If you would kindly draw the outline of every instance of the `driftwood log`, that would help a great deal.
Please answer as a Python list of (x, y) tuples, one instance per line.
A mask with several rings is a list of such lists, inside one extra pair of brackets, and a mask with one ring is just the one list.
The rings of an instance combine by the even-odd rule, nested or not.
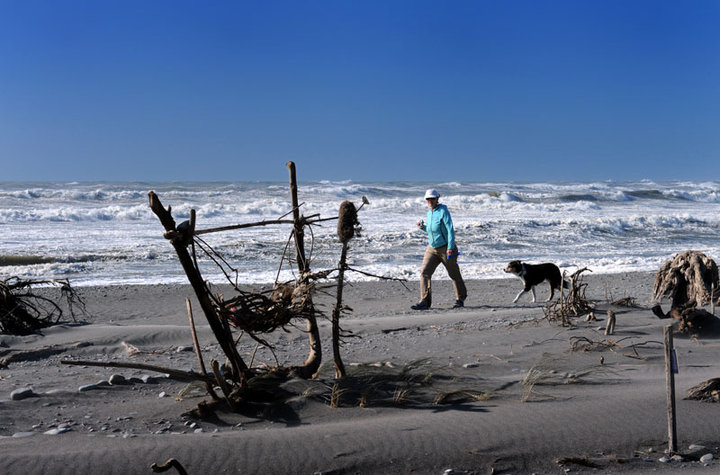
[(671, 298), (671, 308), (687, 307), (691, 303), (702, 306), (714, 300), (719, 281), (717, 264), (711, 258), (698, 251), (688, 250), (676, 255), (660, 268), (656, 276), (653, 288), (653, 298), (657, 301), (667, 298)]

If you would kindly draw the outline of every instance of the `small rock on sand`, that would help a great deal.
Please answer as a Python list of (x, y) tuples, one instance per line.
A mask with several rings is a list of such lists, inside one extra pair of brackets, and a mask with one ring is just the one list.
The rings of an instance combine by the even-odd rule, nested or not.
[(111, 385), (121, 385), (128, 384), (128, 383), (127, 379), (123, 376), (118, 374), (112, 374), (108, 381)]
[(58, 435), (67, 432), (71, 430), (69, 427), (60, 427), (52, 429), (51, 429), (44, 432), (45, 435)]
[(11, 400), (21, 400), (35, 396), (33, 389), (29, 387), (17, 389), (11, 392)]

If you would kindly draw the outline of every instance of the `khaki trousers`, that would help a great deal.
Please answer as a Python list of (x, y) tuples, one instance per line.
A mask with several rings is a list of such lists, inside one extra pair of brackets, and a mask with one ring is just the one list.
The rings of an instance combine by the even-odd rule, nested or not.
[(440, 263), (444, 265), (447, 271), (448, 275), (452, 280), (457, 300), (464, 301), (467, 296), (467, 292), (457, 261), (457, 257), (451, 259), (447, 259), (447, 246), (436, 248), (428, 246), (425, 252), (422, 265), (420, 285), (421, 301), (430, 304), (432, 299), (431, 292), (431, 277)]

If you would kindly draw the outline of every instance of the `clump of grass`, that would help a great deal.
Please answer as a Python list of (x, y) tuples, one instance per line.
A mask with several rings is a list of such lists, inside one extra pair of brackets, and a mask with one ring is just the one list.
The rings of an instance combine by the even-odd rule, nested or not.
[(187, 398), (205, 397), (207, 394), (207, 388), (204, 382), (192, 382), (187, 385), (181, 390), (178, 393), (175, 397), (175, 400), (179, 402)]
[[(600, 365), (594, 365), (576, 370), (572, 371), (562, 371), (561, 360), (549, 357), (548, 355), (543, 355), (539, 361), (529, 370), (522, 382), (524, 389), (521, 399), (524, 402), (529, 401), (533, 393), (538, 394), (534, 387), (539, 385), (552, 386), (550, 385), (584, 384), (591, 383), (592, 379), (588, 376), (600, 376), (605, 374), (614, 373), (611, 369), (606, 366)], [(552, 397), (547, 395), (542, 395), (546, 397)]]
[(342, 388), (339, 383), (335, 383), (332, 387), (329, 400), (329, 404), (331, 408), (336, 408), (340, 407), (340, 399), (343, 394), (347, 392), (347, 389)]
[[(450, 367), (434, 365), (430, 359), (421, 359), (402, 365), (378, 362), (349, 366), (352, 368), (344, 378), (335, 380), (331, 383), (321, 383), (323, 400), (332, 407), (349, 406), (367, 407), (382, 406), (429, 408), (438, 404), (465, 404), (489, 399), (489, 395), (483, 391), (470, 386), (472, 382), (455, 374), (448, 373)], [(305, 391), (310, 396), (315, 395)]]
[(397, 388), (394, 393), (392, 400), (394, 404), (398, 405), (402, 405), (406, 403), (409, 399), (411, 393), (410, 389), (406, 388)]

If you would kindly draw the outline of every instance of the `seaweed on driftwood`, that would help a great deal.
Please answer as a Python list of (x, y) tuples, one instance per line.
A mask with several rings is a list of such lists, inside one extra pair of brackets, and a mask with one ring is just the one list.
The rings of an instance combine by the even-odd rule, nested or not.
[[(67, 315), (75, 323), (77, 312), (86, 315), (84, 302), (66, 279), (54, 280), (24, 280), (17, 277), (12, 277), (0, 282), (0, 333), (16, 335), (27, 335), (42, 329), (64, 321)], [(43, 289), (49, 289), (55, 289), (54, 293)]]

